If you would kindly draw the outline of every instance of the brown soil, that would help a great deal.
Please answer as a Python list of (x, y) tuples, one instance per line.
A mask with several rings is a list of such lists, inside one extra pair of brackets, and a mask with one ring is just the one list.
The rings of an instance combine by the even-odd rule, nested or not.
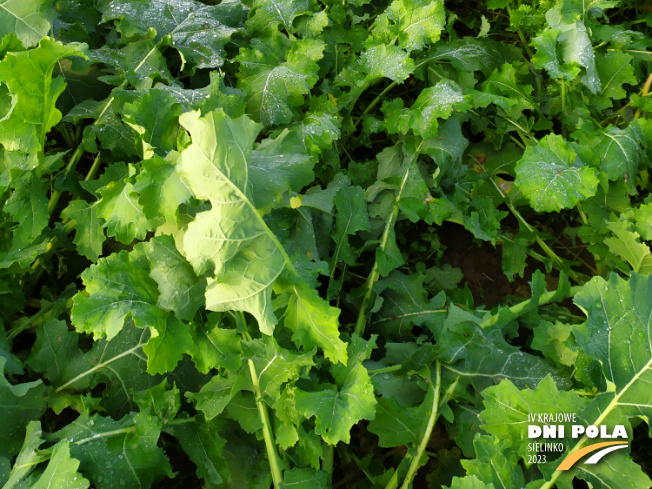
[[(490, 307), (504, 300), (508, 295), (527, 299), (530, 295), (530, 288), (528, 282), (532, 279), (532, 274), (541, 264), (528, 262), (523, 278), (516, 276), (511, 283), (502, 271), (502, 250), (500, 245), (493, 246), (489, 243), (475, 240), (472, 234), (459, 225), (451, 223), (444, 223), (439, 233), (440, 242), (447, 248), (443, 256), (442, 262), (460, 268), (472, 293), (476, 306), (483, 305)], [(542, 265), (540, 270), (544, 271)]]

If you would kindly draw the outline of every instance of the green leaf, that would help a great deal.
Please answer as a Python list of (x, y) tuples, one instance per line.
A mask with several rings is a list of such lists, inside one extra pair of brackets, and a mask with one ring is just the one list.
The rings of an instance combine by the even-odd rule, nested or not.
[(472, 199), (470, 209), (470, 215), (464, 217), (464, 224), (465, 228), (472, 232), (476, 238), (494, 242), (499, 239), (499, 234), (501, 227), (501, 220), (507, 216), (508, 212), (498, 210), (490, 196), (480, 195)]
[(396, 46), (383, 44), (373, 46), (364, 51), (361, 55), (360, 60), (366, 76), (366, 81), (369, 82), (379, 78), (386, 77), (398, 83), (404, 82), (414, 69), (414, 63), (405, 51)]
[[(262, 398), (271, 406), (280, 398), (283, 385), (296, 380), (305, 374), (308, 369), (314, 365), (313, 356), (315, 351), (304, 354), (295, 354), (279, 346), (272, 337), (265, 337), (261, 340), (254, 340), (250, 342), (243, 342), (243, 350), (245, 357), (253, 361)], [(246, 373), (246, 389), (255, 392), (250, 375)]]
[(379, 281), (374, 288), (375, 292), (383, 298), (382, 308), (373, 316), (373, 325), (380, 328), (385, 338), (410, 338), (413, 326), (425, 326), (431, 331), (436, 331), (443, 321), (447, 311), (444, 307), (445, 299), (445, 294), (441, 293), (429, 299), (424, 286), (425, 275), (417, 273), (406, 275), (399, 271), (393, 271), (388, 277)]
[(523, 487), (525, 482), (522, 468), (520, 467), (518, 458), (513, 452), (509, 450), (509, 442), (501, 439), (495, 436), (476, 436), (473, 443), (477, 459), (465, 460), (460, 461), (468, 474), (477, 476), (480, 480), (490, 482), (495, 487), (501, 487), (505, 489), (519, 489)]
[(289, 489), (327, 489), (329, 486), (328, 475), (325, 471), (303, 468), (295, 468), (284, 472), (283, 487)]
[(608, 228), (614, 233), (614, 237), (605, 238), (604, 242), (608, 247), (611, 252), (627, 261), (635, 272), (639, 272), (645, 258), (650, 256), (650, 250), (647, 245), (638, 241), (639, 234), (628, 229), (628, 225), (623, 221), (608, 223)]
[(516, 164), (516, 184), (535, 210), (546, 212), (558, 211), (565, 208), (572, 208), (579, 202), (595, 194), (597, 190), (598, 180), (595, 170), (584, 165), (575, 152), (560, 135), (547, 135), (534, 146), (528, 146), (523, 156)]
[(96, 263), (102, 252), (102, 247), (106, 237), (104, 231), (103, 221), (98, 215), (98, 209), (96, 203), (91, 204), (81, 199), (77, 199), (71, 201), (68, 205), (61, 213), (62, 218), (74, 221), (75, 235), (73, 242), (76, 246), (78, 252), (90, 260)]
[(396, 242), (396, 235), (393, 225), (388, 230), (384, 247), (376, 247), (376, 262), (381, 276), (387, 276), (395, 269), (405, 264), (406, 262)]
[(590, 11), (595, 9), (597, 15), (605, 15), (603, 11), (618, 5), (618, 1), (606, 0), (592, 0), (589, 2), (585, 2), (578, 0), (565, 0), (559, 3), (560, 12), (565, 22), (573, 22), (585, 18)]
[(135, 325), (140, 328), (152, 327), (160, 331), (165, 330), (169, 312), (157, 307), (159, 292), (156, 282), (149, 276), (150, 266), (143, 248), (139, 247), (130, 252), (123, 251), (101, 259), (82, 273), (82, 280), (85, 286), (85, 292), (78, 293), (75, 297), (71, 316), (73, 324), (79, 332), (92, 333), (97, 338), (106, 337), (109, 341), (120, 332), (127, 317), (132, 317)]
[(279, 33), (275, 33), (264, 39), (252, 39), (249, 48), (242, 48), (237, 58), (240, 67), (238, 74), (238, 87), (247, 94), (247, 113), (252, 114), (253, 118), (266, 126), (291, 123), (295, 118), (297, 109), (304, 101), (304, 97), (316, 83), (318, 68), (317, 62), (323, 57), (324, 45), (322, 41), (306, 39), (291, 43), (285, 36)]
[(3, 489), (13, 489), (30, 474), (42, 459), (36, 452), (40, 445), (43, 443), (41, 425), (39, 421), (31, 421), (27, 423), (25, 438), (19, 453), (16, 458), (14, 465), (9, 474)]
[(387, 448), (404, 445), (411, 443), (416, 446), (421, 440), (425, 431), (428, 419), (432, 409), (434, 396), (434, 389), (430, 387), (424, 400), (420, 406), (406, 407), (399, 405), (397, 401), (391, 398), (382, 397), (378, 399), (375, 418), (369, 423), (368, 430), (379, 437), (378, 446)]
[(399, 36), (399, 45), (403, 48), (409, 50), (422, 49), (426, 43), (434, 43), (438, 41), (445, 22), (445, 13), (443, 1), (410, 0), (394, 0), (387, 9), (388, 18), (396, 23)]
[(143, 348), (143, 352), (147, 355), (147, 371), (151, 374), (170, 372), (175, 368), (177, 364), (182, 358), (183, 354), (188, 352), (193, 348), (194, 344), (188, 326), (180, 321), (175, 315), (169, 314), (164, 324), (158, 324), (154, 327), (150, 326), (151, 330), (151, 338)]
[(539, 36), (534, 38), (531, 44), (536, 50), (536, 55), (532, 57), (532, 61), (535, 67), (541, 69), (545, 68), (548, 73), (552, 78), (566, 80), (572, 80), (578, 76), (581, 69), (577, 66), (571, 65), (566, 65), (563, 60), (559, 58), (558, 39), (560, 32), (557, 28), (544, 30)]
[(167, 63), (160, 50), (163, 43), (157, 44), (154, 39), (147, 38), (131, 43), (117, 50), (105, 45), (88, 53), (91, 63), (102, 63), (114, 67), (120, 74), (103, 76), (102, 80), (112, 85), (118, 86), (125, 80), (137, 89), (147, 89), (151, 88), (155, 80), (161, 80), (172, 85), (178, 84), (170, 72)]
[(54, 446), (51, 458), (45, 470), (37, 482), (30, 488), (35, 489), (51, 489), (55, 488), (86, 489), (90, 486), (90, 482), (77, 472), (80, 462), (71, 457), (69, 443), (63, 440)]
[(309, 418), (315, 416), (315, 432), (320, 435), (326, 443), (334, 445), (341, 441), (349, 444), (351, 427), (362, 419), (373, 419), (375, 415), (375, 409), (376, 401), (368, 374), (361, 362), (368, 358), (375, 343), (375, 338), (367, 343), (355, 335), (349, 345), (348, 352), (349, 359), (346, 366), (340, 364), (331, 367), (331, 372), (337, 384), (322, 384), (319, 390), (309, 392), (296, 389), (296, 408), (300, 413)]
[(502, 267), (503, 271), (510, 281), (514, 281), (514, 276), (517, 275), (522, 278), (526, 267), (527, 252), (526, 252), (528, 243), (526, 239), (521, 237), (516, 237), (512, 240), (503, 240), (502, 263)]
[(176, 142), (179, 131), (178, 118), (183, 109), (173, 94), (167, 91), (159, 90), (151, 90), (133, 102), (124, 104), (123, 111), (123, 120), (131, 127), (140, 134), (143, 144), (143, 157), (147, 159), (153, 151), (164, 157), (168, 152), (176, 147)]
[(454, 110), (462, 111), (471, 107), (460, 89), (455, 83), (448, 81), (441, 81), (434, 86), (422, 90), (418, 97), (410, 109), (410, 127), (416, 135), (426, 138), (433, 138), (437, 135), (438, 119), (446, 119), (451, 116)]
[(644, 240), (648, 241), (652, 240), (652, 202), (647, 204), (643, 204), (638, 207), (631, 210), (632, 219), (635, 229)]
[(199, 279), (190, 265), (177, 249), (173, 237), (166, 235), (156, 237), (149, 241), (145, 249), (151, 266), (150, 277), (157, 283), (159, 293), (157, 305), (163, 309), (172, 310), (179, 319), (186, 321), (191, 321), (204, 302), (204, 293), (206, 285), (205, 279)]
[(260, 414), (254, 394), (249, 392), (237, 392), (227, 407), (227, 411), (228, 417), (237, 422), (244, 431), (251, 434), (262, 431), (263, 426)]
[(459, 477), (454, 477), (451, 484), (447, 489), (495, 489), (494, 483), (488, 483), (484, 482), (476, 477), (475, 475), (472, 475), (461, 478)]
[(370, 224), (363, 189), (357, 186), (350, 186), (342, 189), (338, 191), (335, 197), (334, 202), (337, 212), (335, 218), (335, 226), (334, 233), (332, 237), (336, 244), (331, 265), (332, 270), (340, 262), (344, 262), (351, 266), (355, 265), (356, 255), (350, 245), (348, 236), (354, 235), (359, 231), (370, 231)]
[(14, 230), (13, 235), (13, 245), (21, 248), (30, 244), (39, 236), (48, 223), (49, 218), (48, 205), (48, 200), (46, 196), (46, 191), (41, 180), (34, 171), (13, 184), (17, 187), (5, 204), (4, 209), (18, 224)]
[[(70, 56), (84, 56), (75, 46), (66, 46), (49, 38), (43, 38), (37, 48), (22, 52), (9, 52), (0, 63), (0, 81), (6, 84), (12, 97), (12, 111), (0, 121), (0, 143), (9, 151), (21, 151), (29, 153), (35, 153), (44, 151), (46, 135), (61, 119), (62, 114), (55, 106), (56, 100), (66, 87), (63, 77), (52, 78), (54, 68), (60, 59)], [(3, 14), (8, 15), (6, 10), (0, 9), (0, 25), (6, 25), (2, 18)], [(10, 2), (1, 2), (1, 6)]]
[(196, 198), (210, 200), (213, 209), (199, 213), (184, 236), (184, 254), (199, 276), (212, 268), (215, 278), (209, 278), (206, 293), (206, 308), (215, 311), (239, 310), (248, 312), (258, 319), (259, 329), (266, 334), (272, 333), (276, 320), (271, 305), (272, 285), (285, 266), (284, 254), (276, 238), (261, 218), (254, 205), (247, 171), (253, 143), (261, 126), (246, 118), (230, 119), (222, 112), (215, 111), (200, 119), (198, 111), (185, 114), (181, 117), (181, 124), (190, 132), (193, 142), (181, 155), (181, 172)]
[(439, 345), (439, 355), (446, 363), (442, 368), (458, 377), (459, 382), (472, 384), (476, 392), (485, 391), (487, 387), (498, 383), (507, 378), (520, 387), (533, 387), (549, 374), (560, 387), (567, 387), (569, 383), (568, 379), (549, 363), (541, 358), (523, 351), (507, 342), (501, 329), (497, 327), (482, 329), (479, 325), (479, 319), (455, 306), (451, 306), (449, 316), (445, 322), (442, 332), (435, 336)]
[(459, 73), (479, 71), (488, 76), (496, 69), (500, 68), (505, 62), (511, 62), (521, 58), (521, 52), (513, 46), (495, 41), (488, 38), (480, 38), (465, 37), (461, 39), (451, 40), (444, 43), (439, 43), (431, 48), (427, 59), (418, 63), (418, 64), (441, 60), (448, 60)]
[(553, 323), (547, 321), (543, 321), (533, 329), (533, 339), (531, 345), (532, 348), (542, 352), (547, 357), (562, 365), (571, 366), (574, 364), (579, 352), (572, 350), (569, 346), (572, 329), (570, 325), (559, 322)]
[(170, 161), (171, 157), (163, 159), (156, 155), (152, 158), (142, 161), (142, 171), (137, 175), (133, 189), (139, 194), (138, 202), (149, 222), (158, 222), (162, 218), (168, 223), (178, 223), (179, 206), (189, 200), (191, 192), (176, 170), (176, 161)]
[(207, 373), (213, 368), (222, 367), (232, 371), (238, 371), (241, 365), (242, 359), (242, 349), (239, 335), (236, 330), (226, 329), (220, 328), (218, 323), (213, 324), (209, 322), (205, 327), (198, 326), (192, 330), (193, 342), (193, 346), (189, 352), (198, 370), (203, 373)]
[(183, 108), (183, 112), (188, 112), (192, 110), (201, 110), (202, 114), (221, 108), (231, 117), (235, 118), (243, 115), (245, 110), (244, 101), (245, 94), (241, 91), (225, 85), (224, 75), (220, 75), (217, 71), (210, 71), (209, 76), (209, 84), (204, 88), (186, 89), (173, 85), (168, 85), (158, 84), (153, 90), (166, 90), (176, 97), (177, 102), (181, 104)]
[(0, 398), (2, 399), (3, 415), (0, 419), (0, 436), (3, 441), (0, 445), (0, 457), (11, 457), (18, 453), (24, 438), (28, 422), (39, 419), (44, 413), (46, 408), (45, 397), (45, 387), (41, 380), (14, 385), (10, 384), (5, 377), (4, 371), (6, 362), (5, 357), (0, 357)]
[(0, 355), (6, 359), (5, 368), (5, 372), (10, 375), (20, 375), (24, 373), (23, 368), (23, 362), (12, 353), (12, 349), (5, 333), (4, 329), (0, 324)]
[(81, 357), (82, 353), (78, 346), (79, 336), (74, 332), (68, 330), (67, 324), (63, 321), (50, 319), (39, 326), (36, 331), (36, 339), (30, 356), (27, 361), (30, 368), (40, 373), (55, 386), (61, 385), (65, 380), (73, 377), (77, 374), (76, 361)]
[(643, 153), (640, 145), (641, 141), (635, 131), (630, 128), (623, 130), (612, 126), (601, 133), (601, 137), (597, 138), (591, 142), (595, 145), (593, 149), (595, 155), (600, 158), (600, 169), (606, 173), (610, 180), (619, 180), (622, 178), (630, 195), (636, 194), (636, 187), (634, 175), (638, 175), (639, 167), (643, 162)]
[(461, 125), (458, 119), (453, 117), (447, 120), (438, 127), (436, 137), (424, 140), (421, 151), (427, 154), (436, 162), (442, 173), (461, 163), (463, 155), (470, 142), (463, 136)]
[[(122, 180), (114, 180), (99, 190), (101, 198), (97, 204), (97, 215), (106, 221), (107, 234), (114, 237), (123, 244), (130, 244), (136, 239), (144, 239), (151, 226), (145, 215), (141, 206), (138, 201), (138, 196), (134, 191), (134, 187), (132, 183)], [(123, 178), (133, 175), (134, 169), (130, 164), (128, 172)]]
[[(69, 364), (58, 377), (58, 381), (53, 383), (56, 393), (60, 395), (71, 392), (84, 392), (104, 383), (106, 387), (103, 392), (102, 407), (113, 416), (121, 416), (137, 407), (131, 396), (134, 391), (144, 390), (157, 384), (161, 380), (146, 373), (146, 360), (142, 350), (151, 335), (149, 330), (136, 328), (131, 320), (127, 320), (122, 330), (110, 342), (105, 339), (94, 342), (91, 350), (84, 354), (73, 344), (72, 337), (62, 331), (63, 325), (55, 323), (56, 327), (43, 341), (43, 352), (38, 352), (30, 362), (37, 371), (45, 373), (47, 378), (58, 374), (59, 370), (44, 363), (55, 354), (66, 352)], [(61, 349), (61, 344), (66, 345), (65, 350)]]
[(314, 156), (321, 154), (325, 150), (332, 148), (332, 144), (340, 138), (341, 133), (340, 128), (341, 124), (337, 117), (323, 112), (309, 112), (304, 116), (303, 120), (290, 126), (291, 130), (299, 134), (303, 142), (302, 146), (305, 148), (305, 152)]
[(191, 64), (192, 68), (215, 68), (224, 64), (225, 58), (224, 46), (230, 41), (231, 36), (239, 31), (238, 27), (242, 18), (243, 6), (239, 1), (225, 2), (219, 5), (206, 5), (194, 0), (183, 0), (171, 3), (167, 1), (159, 0), (148, 2), (134, 2), (127, 0), (112, 0), (104, 9), (102, 21), (106, 22), (114, 19), (118, 21), (118, 28), (124, 38), (131, 38), (137, 35), (144, 36), (152, 26), (156, 31), (156, 42), (160, 41), (165, 36), (170, 36), (172, 46), (179, 51), (183, 61)]
[[(648, 415), (652, 406), (649, 397), (649, 391), (645, 386), (651, 379), (652, 354), (647, 345), (652, 333), (648, 319), (652, 313), (652, 276), (633, 273), (628, 281), (612, 273), (607, 281), (600, 277), (593, 277), (576, 296), (574, 300), (587, 314), (587, 321), (573, 328), (574, 335), (585, 352), (601, 363), (603, 373), (607, 381), (614, 384), (614, 391), (604, 395), (611, 399), (605, 414), (616, 408), (629, 416)], [(622, 358), (628, 358), (629, 362), (623, 362)]]
[(498, 105), (506, 111), (509, 116), (518, 119), (524, 110), (534, 110), (534, 102), (531, 95), (533, 88), (531, 85), (523, 84), (519, 83), (516, 63), (510, 64), (505, 62), (499, 70), (495, 70), (481, 86), (481, 89), (487, 94), (493, 94), (498, 96), (491, 99), (492, 102)]
[(298, 17), (311, 14), (310, 4), (309, 0), (276, 0), (272, 2), (268, 2), (264, 0), (256, 0), (254, 3), (251, 16), (247, 22), (247, 30), (252, 33), (257, 33), (270, 30), (274, 32), (279, 25), (281, 30), (284, 30), (289, 33), (293, 33), (297, 32), (294, 22)]
[(622, 100), (628, 95), (622, 85), (626, 84), (634, 86), (639, 82), (634, 74), (633, 58), (629, 54), (617, 51), (610, 51), (610, 52), (598, 54), (596, 57), (597, 71), (602, 84), (602, 88), (599, 99), (593, 102), (596, 109), (601, 110), (614, 106), (612, 100)]
[(203, 386), (198, 393), (187, 392), (185, 395), (190, 400), (196, 401), (196, 409), (202, 412), (208, 422), (221, 414), (237, 393), (246, 387), (246, 382), (241, 375), (228, 372), (226, 377), (218, 375), (213, 376), (210, 381)]
[(39, 43), (49, 32), (51, 28), (51, 23), (55, 16), (55, 12), (50, 1), (30, 0), (26, 1), (16, 0), (0, 0), (0, 39), (13, 32), (27, 48)]
[(226, 441), (218, 433), (223, 423), (219, 418), (209, 422), (204, 420), (203, 416), (195, 416), (191, 422), (176, 425), (169, 428), (172, 435), (176, 437), (187, 456), (196, 466), (196, 475), (210, 484), (221, 485), (230, 477), (223, 451)]
[(167, 422), (175, 418), (181, 406), (179, 391), (174, 384), (172, 389), (168, 389), (168, 382), (166, 377), (159, 385), (150, 388), (144, 391), (135, 392), (133, 398), (139, 408), (140, 412), (145, 412), (157, 416), (160, 420), (162, 424), (167, 424)]
[(591, 487), (608, 489), (611, 488), (629, 488), (633, 489), (641, 487), (646, 487), (652, 483), (651, 479), (646, 474), (636, 462), (622, 453), (617, 453), (605, 458), (595, 465), (583, 464), (577, 464), (572, 468), (576, 470), (564, 472), (558, 481), (558, 487), (561, 489), (573, 489), (573, 479), (577, 478), (585, 480)]
[(562, 6), (558, 5), (546, 13), (546, 18), (550, 27), (559, 30), (559, 36), (556, 41), (560, 44), (563, 62), (566, 64), (577, 64), (585, 69), (585, 75), (581, 77), (581, 82), (594, 94), (599, 93), (602, 88), (596, 65), (595, 56), (587, 28), (582, 19), (572, 23), (563, 20), (560, 11)]
[(329, 305), (325, 300), (320, 297), (316, 291), (303, 282), (290, 285), (291, 293), (286, 313), (284, 325), (294, 332), (292, 339), (297, 345), (309, 349), (318, 346), (324, 351), (324, 355), (333, 363), (347, 363), (346, 344), (339, 338), (339, 318), (340, 310)]
[(252, 153), (249, 168), (249, 177), (251, 184), (256, 191), (253, 195), (254, 204), (259, 209), (265, 211), (272, 207), (281, 203), (284, 194), (299, 192), (313, 181), (315, 176), (313, 170), (315, 159), (307, 154), (303, 149), (303, 145), (299, 134), (284, 129), (277, 137), (265, 139)]
[(138, 414), (130, 413), (118, 421), (97, 415), (90, 416), (82, 415), (73, 422), (51, 436), (59, 440), (67, 439), (70, 443), (70, 455), (80, 461), (79, 470), (99, 489), (121, 487), (128, 489), (149, 489), (156, 482), (166, 477), (173, 477), (172, 469), (163, 449), (156, 445), (161, 432), (158, 418), (147, 417), (144, 413)]
[[(528, 415), (534, 415), (536, 421), (529, 424), (542, 424), (537, 415), (542, 414), (562, 412), (567, 413), (580, 413), (589, 401), (574, 391), (565, 392), (558, 390), (552, 378), (546, 376), (535, 389), (524, 389), (519, 391), (510, 380), (504, 380), (499, 385), (486, 388), (482, 394), (484, 400), (485, 410), (480, 414), (480, 418), (483, 422), (482, 429), (502, 440), (505, 446), (526, 460), (530, 452), (527, 445), (532, 441), (528, 438)], [(565, 433), (570, 433), (570, 422), (566, 423), (559, 422), (565, 426)]]

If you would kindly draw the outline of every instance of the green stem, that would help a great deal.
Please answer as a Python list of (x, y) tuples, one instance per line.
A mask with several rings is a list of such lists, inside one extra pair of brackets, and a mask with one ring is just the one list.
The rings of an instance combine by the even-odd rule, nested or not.
[(394, 473), (392, 477), (389, 481), (385, 487), (385, 489), (396, 489), (398, 486), (398, 468)]
[[(557, 255), (539, 235), (538, 231), (526, 221), (522, 215), (511, 202), (507, 200), (505, 195), (493, 178), (492, 177), (491, 181), (503, 199), (504, 202), (512, 213), (527, 230), (534, 235), (534, 239), (548, 256), (561, 268), (563, 268), (563, 259)], [(581, 277), (574, 270), (569, 269), (567, 273), (573, 279), (579, 282)]]
[[(263, 436), (270, 465), (270, 471), (273, 479), (274, 489), (281, 489), (282, 479), (281, 470), (279, 465), (271, 423), (267, 409), (267, 406), (263, 400), (259, 384), (259, 378), (253, 361), (249, 358), (248, 363), (258, 411), (263, 427)], [(243, 312), (239, 311), (235, 314), (236, 323), (238, 322), (246, 328), (246, 322)], [(245, 332), (241, 334), (247, 339), (251, 339), (248, 333)]]
[(518, 28), (517, 31), (519, 37), (530, 60), (533, 58), (533, 53), (530, 47), (525, 38), (524, 34), (520, 28)]
[(32, 316), (28, 318), (24, 318), (20, 321), (17, 321), (17, 324), (10, 329), (7, 335), (7, 339), (10, 340), (14, 339), (15, 337), (23, 331), (30, 328), (34, 324), (38, 321), (44, 316), (48, 314), (54, 306), (55, 302), (51, 302), (45, 306), (39, 311)]
[[(652, 74), (650, 74), (646, 80), (646, 81), (642, 90), (641, 95), (643, 97), (647, 97), (649, 92), (652, 85)], [(641, 114), (641, 110), (639, 107), (636, 112), (634, 116), (634, 118), (638, 118)]]
[[(508, 308), (513, 315), (518, 316), (523, 313), (530, 303), (532, 299), (528, 299)], [(544, 293), (540, 296), (538, 304), (543, 305), (553, 301), (558, 291), (549, 291)], [(496, 314), (483, 321), (480, 325), (481, 328), (486, 328), (495, 325), (498, 321), (500, 314)], [(566, 297), (557, 298), (557, 300), (563, 300), (567, 298), (572, 297), (580, 291), (584, 286), (574, 286), (569, 289), (569, 292)]]
[(101, 163), (101, 157), (100, 159), (101, 152), (98, 152), (98, 153), (95, 158), (91, 167), (84, 180), (84, 181), (88, 181), (94, 178), (95, 175)]
[(354, 131), (359, 122), (375, 107), (385, 94), (395, 87), (398, 83), (394, 81), (387, 86), (367, 107), (363, 112), (361, 116), (357, 118), (357, 119), (353, 124)]
[(438, 359), (436, 365), (435, 391), (434, 395), (433, 404), (424, 435), (419, 445), (416, 456), (412, 460), (406, 476), (400, 489), (408, 489), (420, 465), (420, 460), (425, 450), (433, 430), (435, 422), (437, 418), (441, 384), (441, 365)]
[[(84, 152), (83, 145), (80, 145), (72, 156), (63, 174), (67, 177), (76, 167), (76, 166)], [(51, 195), (48, 205), (48, 210), (51, 214), (58, 202), (62, 194), (58, 191), (54, 191)]]
[(66, 144), (70, 147), (74, 146), (75, 145), (75, 141), (74, 141), (69, 128), (65, 123), (60, 126), (60, 133), (63, 137), (65, 140)]
[(357, 334), (362, 337), (368, 319), (367, 316), (367, 311), (369, 308), (373, 294), (373, 288), (379, 277), (377, 262), (375, 262), (367, 282), (367, 289), (362, 301), (354, 330), (354, 334)]
[(173, 419), (169, 421), (164, 425), (168, 426), (172, 426), (179, 425), (196, 422), (195, 418), (183, 418), (181, 419)]
[(566, 127), (564, 122), (565, 120), (566, 108), (567, 100), (566, 102), (567, 95), (566, 93), (567, 89), (565, 80), (560, 80), (561, 88), (561, 113), (562, 111), (561, 117), (562, 135), (567, 138), (567, 134)]
[(390, 366), (382, 368), (371, 370), (369, 370), (366, 372), (370, 375), (376, 375), (386, 373), (390, 373), (401, 369), (402, 368), (402, 364), (398, 364), (396, 365)]
[[(376, 259), (367, 281), (367, 289), (362, 301), (355, 327), (354, 333), (362, 337), (365, 328), (368, 320), (368, 314), (374, 294), (373, 289), (380, 275), (378, 268), (378, 263)], [(409, 167), (406, 172), (395, 201), (393, 210), (388, 220), (383, 233), (379, 249), (384, 252), (386, 246), (390, 231), (393, 227), (399, 211), (399, 203), (401, 196), (409, 175)]]
[(249, 358), (248, 362), (253, 386), (256, 398), (256, 402), (261, 420), (263, 425), (263, 435), (270, 466), (271, 473), (275, 489), (281, 489), (282, 478), (277, 455), (267, 407), (263, 400), (258, 381), (258, 378), (253, 361)]
[(332, 479), (334, 463), (334, 446), (328, 444), (324, 442), (324, 445), (322, 459), (322, 470), (327, 473), (327, 480), (331, 481)]
[(515, 121), (508, 117), (504, 118), (515, 127), (517, 128), (517, 132), (521, 137), (524, 143), (528, 140), (535, 144), (539, 141), (535, 137), (530, 134), (530, 131), (523, 127)]

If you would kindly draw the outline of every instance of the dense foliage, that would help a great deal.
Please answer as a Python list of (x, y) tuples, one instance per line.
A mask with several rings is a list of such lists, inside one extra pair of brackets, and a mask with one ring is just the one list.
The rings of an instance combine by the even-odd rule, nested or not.
[[(578, 478), (594, 488), (650, 488), (652, 348), (652, 209), (650, 159), (652, 155), (650, 9), (649, 2), (592, 1), (294, 0), (0, 0), (0, 341), (0, 487), (17, 488), (293, 488), (571, 488)], [(566, 451), (533, 460), (525, 430), (529, 413), (575, 412), (584, 425), (626, 425), (632, 444), (597, 463), (555, 472), (560, 459), (591, 441), (566, 439)], [(498, 254), (498, 268), (484, 267)]]

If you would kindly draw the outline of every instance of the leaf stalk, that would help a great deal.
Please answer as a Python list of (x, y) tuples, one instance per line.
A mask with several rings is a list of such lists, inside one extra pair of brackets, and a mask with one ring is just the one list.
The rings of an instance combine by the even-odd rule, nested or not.
[(249, 358), (248, 363), (255, 395), (260, 417), (263, 425), (263, 435), (267, 453), (270, 465), (270, 469), (275, 489), (281, 489), (282, 478), (277, 455), (268, 411), (266, 405), (262, 399), (257, 373), (253, 361)]
[[(515, 315), (518, 316), (524, 312), (531, 302), (532, 299), (527, 299), (509, 308), (510, 312)], [(539, 299), (538, 305), (543, 305), (552, 302), (557, 294), (557, 290), (553, 291), (549, 291), (542, 294)], [(495, 325), (498, 321), (500, 314), (496, 314), (483, 321), (480, 325), (481, 328), (486, 328)], [(575, 286), (570, 288), (568, 294), (564, 297), (557, 298), (557, 300), (563, 300), (567, 298), (572, 297), (580, 291), (584, 286)]]
[(416, 456), (412, 460), (405, 478), (401, 487), (401, 489), (408, 489), (420, 465), (420, 460), (425, 451), (427, 445), (430, 439), (434, 425), (438, 415), (438, 410), (441, 385), (441, 365), (438, 359), (435, 365), (435, 371), (436, 375), (435, 380), (435, 391), (430, 416), (428, 420), (425, 432), (418, 448)]
[[(359, 314), (355, 326), (354, 333), (362, 337), (365, 328), (368, 320), (368, 311), (370, 308), (372, 299), (374, 294), (373, 289), (380, 275), (378, 268), (378, 261), (376, 259), (367, 281), (367, 289), (360, 307)], [(409, 167), (406, 172), (395, 201), (393, 210), (384, 229), (379, 249), (384, 252), (386, 246), (390, 231), (393, 227), (399, 211), (399, 203), (401, 196), (409, 175)]]

